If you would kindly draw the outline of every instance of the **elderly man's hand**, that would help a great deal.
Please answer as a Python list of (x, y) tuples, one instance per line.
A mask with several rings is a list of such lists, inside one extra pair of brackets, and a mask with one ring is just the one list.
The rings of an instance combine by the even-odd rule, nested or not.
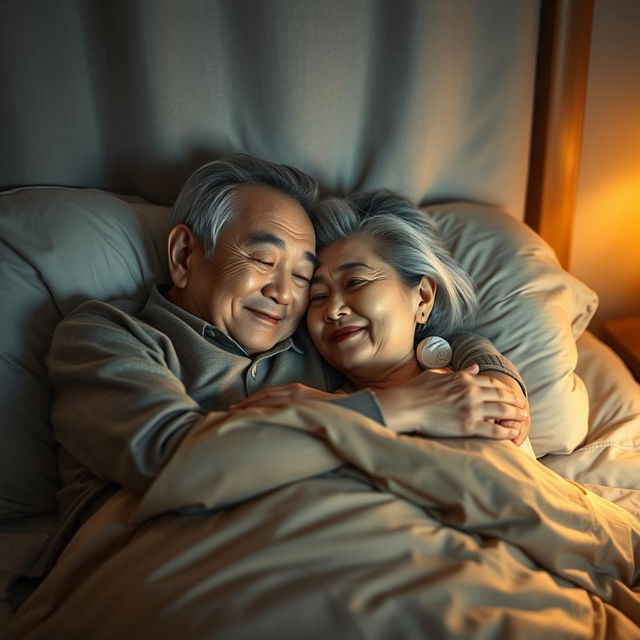
[(235, 403), (230, 406), (231, 411), (243, 409), (250, 407), (274, 407), (285, 406), (297, 400), (321, 400), (344, 396), (344, 392), (331, 393), (312, 388), (300, 383), (293, 383), (289, 384), (266, 388), (256, 392), (241, 402)]
[(454, 437), (467, 437), (471, 436), (515, 440), (521, 436), (522, 422), (528, 423), (528, 408), (520, 389), (517, 394), (512, 386), (493, 376), (478, 375), (479, 369), (475, 364), (463, 371), (448, 372), (426, 370), (405, 385), (374, 391), (381, 407), (388, 427), (398, 433), (417, 433), (429, 436)]
[(510, 376), (501, 372), (491, 370), (487, 370), (480, 373), (479, 375), (490, 377), (508, 386), (512, 389), (514, 394), (520, 401), (527, 410), (527, 418), (518, 421), (506, 420), (501, 420), (500, 423), (504, 426), (518, 429), (519, 432), (516, 438), (511, 439), (517, 446), (521, 445), (529, 435), (531, 423), (530, 421), (529, 406), (528, 400), (518, 382)]

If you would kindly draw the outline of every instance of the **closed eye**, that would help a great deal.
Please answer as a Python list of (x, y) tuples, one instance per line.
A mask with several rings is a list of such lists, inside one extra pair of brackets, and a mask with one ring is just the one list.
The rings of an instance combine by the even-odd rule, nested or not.
[(365, 280), (360, 278), (351, 278), (347, 280), (346, 285), (347, 288), (352, 288), (364, 283), (368, 281)]
[(274, 266), (274, 263), (268, 261), (253, 257), (251, 260), (259, 264), (266, 266), (270, 266), (270, 267)]
[(293, 274), (294, 278), (299, 280), (308, 285), (310, 284), (310, 278), (304, 275), (300, 274)]

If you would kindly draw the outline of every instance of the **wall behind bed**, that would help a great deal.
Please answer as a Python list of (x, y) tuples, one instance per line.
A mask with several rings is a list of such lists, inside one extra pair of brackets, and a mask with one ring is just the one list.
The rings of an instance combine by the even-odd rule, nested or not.
[[(500, 0), (315, 0), (183, 0), (65, 0), (3, 0), (0, 11), (0, 189), (36, 184), (96, 187), (141, 196), (170, 205), (185, 177), (200, 163), (240, 149), (297, 165), (319, 177), (328, 192), (383, 186), (402, 190), (418, 201), (464, 198), (497, 204), (522, 219), (526, 185), (540, 2)], [(640, 80), (636, 69), (640, 54), (640, 8), (636, 0), (595, 0), (582, 149), (569, 269), (597, 291), (602, 302), (593, 329), (608, 317), (640, 313), (640, 260), (635, 259), (640, 238), (640, 125)]]
[(64, 0), (5, 0), (0, 7), (0, 188), (36, 184), (88, 186), (141, 195), (159, 203), (170, 204), (187, 175), (203, 161), (241, 150), (297, 165), (318, 177), (326, 189), (339, 192), (382, 186), (401, 190), (416, 200), (462, 198), (498, 204), (522, 219), (526, 184), (539, 2), (503, 0), (246, 0)]
[(635, 0), (595, 0), (581, 157), (571, 251), (570, 271), (597, 291), (600, 298), (600, 306), (591, 328), (597, 331), (604, 319), (640, 314), (640, 4)]

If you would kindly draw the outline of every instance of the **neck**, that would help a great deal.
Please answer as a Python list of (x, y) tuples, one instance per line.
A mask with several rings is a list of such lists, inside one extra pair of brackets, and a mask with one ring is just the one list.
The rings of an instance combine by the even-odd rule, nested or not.
[(169, 301), (178, 306), (182, 306), (182, 301), (179, 289), (175, 286), (171, 286), (165, 293), (165, 296)]
[(388, 367), (382, 367), (377, 369), (371, 368), (363, 368), (359, 370), (350, 371), (345, 373), (357, 389), (362, 389), (366, 388), (379, 390), (403, 385), (414, 378), (422, 372), (422, 369), (412, 353), (411, 357), (399, 364)]

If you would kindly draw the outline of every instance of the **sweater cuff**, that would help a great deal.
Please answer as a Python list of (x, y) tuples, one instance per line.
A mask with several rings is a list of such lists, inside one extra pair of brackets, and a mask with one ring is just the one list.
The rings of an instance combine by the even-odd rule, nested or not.
[(374, 393), (369, 390), (360, 390), (360, 391), (335, 398), (330, 399), (329, 401), (340, 406), (353, 410), (385, 426), (386, 426), (382, 411)]

